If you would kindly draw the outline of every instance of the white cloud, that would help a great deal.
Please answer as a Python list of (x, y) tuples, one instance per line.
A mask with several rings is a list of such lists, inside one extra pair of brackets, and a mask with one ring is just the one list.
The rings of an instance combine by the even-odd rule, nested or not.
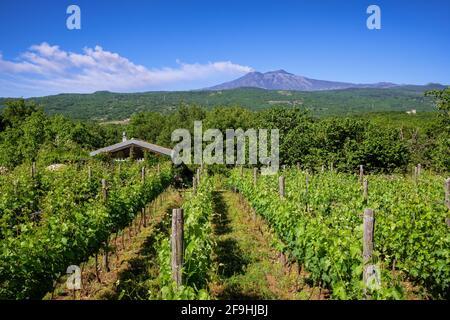
[[(33, 45), (15, 61), (4, 60), (0, 53), (0, 77), (4, 82), (13, 79), (15, 83), (10, 85), (15, 87), (23, 85), (24, 91), (30, 87), (36, 92), (91, 92), (99, 90), (122, 91), (129, 91), (150, 90), (167, 86), (175, 86), (188, 81), (206, 80), (210, 78), (225, 77), (235, 77), (250, 72), (252, 68), (227, 61), (188, 64), (177, 60), (177, 68), (156, 68), (150, 69), (144, 66), (136, 64), (126, 58), (97, 46), (93, 48), (84, 48), (82, 53), (68, 52), (44, 42), (38, 45)], [(22, 95), (27, 95), (25, 91)]]

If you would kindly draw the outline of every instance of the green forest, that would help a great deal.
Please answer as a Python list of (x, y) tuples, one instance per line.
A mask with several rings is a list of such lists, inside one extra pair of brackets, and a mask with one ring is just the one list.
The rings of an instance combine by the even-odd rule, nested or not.
[[(422, 112), (435, 110), (431, 99), (424, 96), (424, 92), (429, 90), (446, 89), (440, 84), (430, 84), (423, 86), (400, 86), (388, 89), (353, 89), (309, 92), (291, 91), (278, 91), (253, 88), (247, 88), (219, 91), (195, 91), (128, 93), (116, 93), (105, 91), (101, 91), (90, 94), (66, 94), (26, 99), (42, 105), (47, 114), (62, 114), (74, 119), (106, 121), (127, 119), (134, 113), (149, 111), (168, 113), (175, 111), (180, 105), (200, 105), (207, 109), (222, 106), (238, 106), (257, 111), (277, 106), (292, 107), (299, 107), (309, 110), (314, 116), (346, 115), (359, 114), (368, 112), (403, 111), (408, 111), (412, 109)], [(0, 98), (0, 108), (4, 107), (8, 99)]]

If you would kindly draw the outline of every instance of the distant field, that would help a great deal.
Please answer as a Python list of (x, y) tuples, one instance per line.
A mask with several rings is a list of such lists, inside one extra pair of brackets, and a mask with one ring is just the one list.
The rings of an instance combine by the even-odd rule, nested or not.
[[(388, 89), (354, 89), (330, 91), (303, 92), (295, 91), (271, 91), (260, 89), (250, 88), (221, 91), (200, 91), (125, 93), (99, 92), (91, 94), (65, 94), (36, 98), (31, 98), (43, 106), (45, 111), (50, 114), (60, 113), (75, 119), (87, 119), (105, 121), (128, 119), (135, 112), (148, 111), (171, 112), (183, 104), (194, 104), (208, 108), (212, 108), (216, 106), (240, 106), (254, 110), (259, 110), (279, 105), (304, 107), (311, 110), (313, 114), (318, 116), (337, 115), (349, 115), (370, 112), (407, 111), (415, 108), (420, 113), (426, 111), (433, 111), (434, 107), (429, 99), (424, 97), (423, 93), (427, 90), (443, 87), (439, 85), (430, 85), (426, 86), (404, 86)], [(0, 99), (0, 107), (4, 103), (5, 99)]]

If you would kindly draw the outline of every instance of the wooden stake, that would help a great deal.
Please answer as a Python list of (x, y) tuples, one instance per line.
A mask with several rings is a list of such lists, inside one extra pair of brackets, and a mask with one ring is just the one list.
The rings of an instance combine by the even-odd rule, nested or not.
[[(444, 185), (445, 193), (445, 203), (448, 209), (450, 210), (450, 178), (447, 178), (445, 181)], [(447, 225), (450, 227), (450, 220), (448, 217)]]
[[(444, 185), (445, 195), (445, 201), (447, 205), (448, 206), (450, 202), (450, 178), (447, 178), (445, 181)], [(450, 210), (450, 207), (449, 208)]]
[(364, 172), (363, 165), (360, 165), (359, 170), (359, 182), (362, 183), (363, 183)]
[(172, 273), (172, 277), (178, 287), (182, 286), (182, 274), (183, 256), (184, 246), (183, 239), (184, 241), (183, 213), (183, 209), (173, 209), (172, 216), (172, 233), (171, 240), (172, 256), (171, 261)]
[(34, 162), (32, 162), (31, 171), (31, 176), (33, 179), (36, 175), (36, 163)]
[(197, 189), (196, 178), (194, 175), (192, 180), (193, 186), (193, 193), (195, 196)]
[(368, 285), (368, 279), (371, 274), (371, 270), (373, 270), (373, 266), (370, 265), (372, 261), (372, 257), (374, 244), (373, 245), (374, 231), (374, 211), (371, 209), (365, 209), (364, 212), (363, 225), (364, 223), (363, 244), (363, 262), (364, 268), (363, 279), (366, 286)]
[(258, 185), (257, 184), (257, 181), (258, 169), (256, 168), (253, 169), (253, 174), (254, 186)]
[(102, 179), (101, 181), (102, 185), (102, 192), (103, 198), (103, 202), (106, 202), (108, 198), (107, 183), (106, 179)]
[(143, 184), (145, 183), (145, 179), (146, 171), (145, 166), (141, 168), (141, 180)]
[(285, 180), (284, 176), (280, 176), (279, 179), (279, 192), (280, 198), (284, 199), (285, 195)]
[(308, 211), (309, 193), (309, 177), (308, 173), (306, 173), (305, 180), (305, 187), (306, 203), (306, 211)]
[(368, 199), (368, 181), (369, 180), (365, 179), (363, 181), (363, 198), (365, 203), (367, 203)]

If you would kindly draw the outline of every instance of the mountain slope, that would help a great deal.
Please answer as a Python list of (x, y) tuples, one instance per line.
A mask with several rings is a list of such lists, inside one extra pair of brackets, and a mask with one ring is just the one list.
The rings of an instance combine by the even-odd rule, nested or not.
[(397, 86), (397, 85), (390, 83), (362, 84), (358, 84), (311, 79), (301, 76), (295, 75), (284, 70), (277, 70), (264, 73), (258, 72), (251, 72), (235, 80), (207, 88), (207, 90), (227, 90), (232, 89), (252, 87), (270, 90), (283, 90), (306, 91), (339, 90), (353, 88), (391, 88)]

